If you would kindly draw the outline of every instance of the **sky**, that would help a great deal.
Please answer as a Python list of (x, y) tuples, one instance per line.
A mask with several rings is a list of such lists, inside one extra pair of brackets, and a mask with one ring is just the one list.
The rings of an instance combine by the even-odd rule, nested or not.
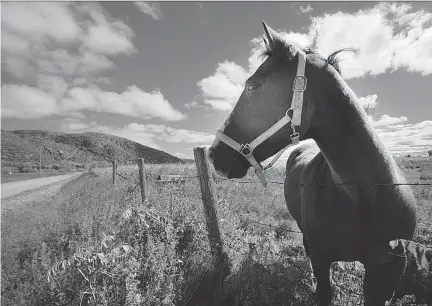
[(127, 138), (183, 158), (192, 158), (194, 147), (211, 145), (217, 130), (231, 111), (242, 91), (246, 80), (262, 62), (258, 56), (262, 49), (263, 21), (290, 40), (304, 46), (313, 46), (323, 57), (342, 47), (355, 47), (359, 53), (342, 55), (341, 74), (363, 104), (374, 110), (370, 119), (383, 141), (393, 154), (410, 153), (425, 155), (432, 146), (432, 107), (430, 90), (432, 83), (432, 2), (395, 2), (389, 3), (367, 2), (98, 2), (1, 2), (1, 128), (5, 130), (32, 129), (66, 132), (102, 132)]

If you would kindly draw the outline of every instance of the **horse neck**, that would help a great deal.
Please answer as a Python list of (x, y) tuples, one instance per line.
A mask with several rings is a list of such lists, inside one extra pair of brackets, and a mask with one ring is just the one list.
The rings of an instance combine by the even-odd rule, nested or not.
[(394, 183), (400, 176), (398, 169), (394, 160), (379, 138), (376, 132), (370, 123), (365, 112), (356, 101), (356, 96), (344, 81), (340, 79), (338, 82), (339, 87), (337, 92), (332, 92), (331, 97), (328, 101), (322, 117), (322, 121), (314, 128), (313, 138), (320, 148), (332, 172), (334, 178), (340, 182)]

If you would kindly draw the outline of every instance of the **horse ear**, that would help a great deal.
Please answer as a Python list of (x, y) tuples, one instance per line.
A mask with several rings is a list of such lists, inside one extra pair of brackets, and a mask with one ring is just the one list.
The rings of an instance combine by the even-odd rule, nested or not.
[[(267, 47), (271, 49), (269, 50), (276, 50), (276, 46), (274, 38), (277, 34), (272, 28), (268, 27), (266, 23), (263, 20), (262, 23), (264, 28), (265, 34), (267, 38), (267, 43), (268, 41)], [(264, 40), (265, 42), (265, 39)]]

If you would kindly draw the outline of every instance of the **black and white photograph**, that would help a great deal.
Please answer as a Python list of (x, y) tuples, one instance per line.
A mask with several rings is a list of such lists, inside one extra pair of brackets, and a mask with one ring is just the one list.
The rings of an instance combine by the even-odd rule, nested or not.
[(1, 305), (15, 306), (432, 306), (432, 84), (432, 1), (311, 1), (307, 2), (279, 1), (1, 1)]

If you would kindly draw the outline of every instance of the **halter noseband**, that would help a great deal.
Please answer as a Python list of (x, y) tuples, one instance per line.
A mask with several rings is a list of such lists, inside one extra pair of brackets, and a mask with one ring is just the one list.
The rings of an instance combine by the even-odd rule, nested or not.
[[(273, 166), (282, 154), (289, 146), (297, 144), (299, 141), (299, 133), (295, 131), (295, 126), (300, 126), (302, 113), (303, 101), (303, 92), (306, 90), (307, 80), (305, 76), (306, 54), (302, 50), (298, 49), (298, 60), (296, 76), (294, 79), (292, 88), (293, 92), (291, 107), (286, 112), (285, 116), (277, 122), (262, 134), (249, 143), (244, 144), (240, 144), (225, 134), (221, 129), (216, 132), (216, 138), (223, 142), (244, 156), (254, 168), (255, 172), (263, 186), (266, 187), (267, 183), (263, 171)], [(278, 152), (273, 159), (264, 169), (261, 164), (257, 161), (253, 155), (253, 151), (262, 143), (278, 131), (290, 122), (293, 133), (290, 136), (291, 140), (290, 144)], [(292, 118), (288, 115), (291, 110), (292, 112)]]

